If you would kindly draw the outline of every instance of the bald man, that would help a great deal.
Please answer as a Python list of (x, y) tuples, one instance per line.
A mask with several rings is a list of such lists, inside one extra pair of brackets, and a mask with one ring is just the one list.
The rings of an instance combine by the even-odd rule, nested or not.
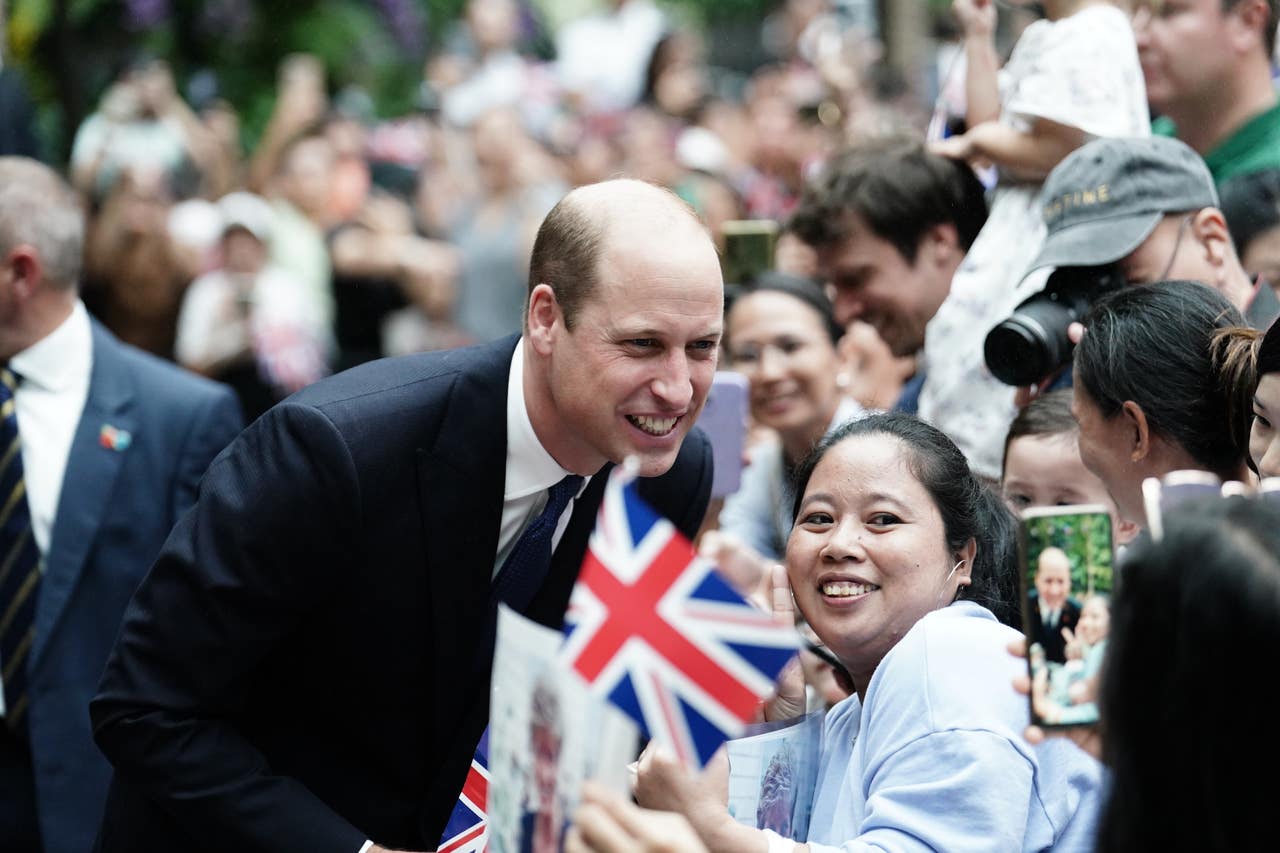
[(1045, 651), (1046, 661), (1054, 663), (1065, 663), (1065, 639), (1062, 632), (1064, 628), (1075, 629), (1080, 615), (1080, 606), (1071, 596), (1071, 567), (1068, 555), (1060, 548), (1050, 547), (1044, 549), (1038, 558), (1034, 592), (1028, 607), (1033, 641), (1041, 644)]
[[(487, 723), (493, 623), (498, 600), (547, 625), (560, 626), (611, 465), (636, 456), (649, 500), (687, 534), (694, 535), (706, 510), (712, 473), (709, 445), (692, 427), (712, 382), (721, 330), (722, 284), (715, 247), (690, 209), (666, 191), (636, 181), (613, 181), (577, 189), (550, 211), (534, 243), (523, 334), (482, 347), (378, 361), (333, 377), (278, 405), (254, 424), (211, 466), (195, 508), (176, 528), (131, 605), (91, 711), (98, 743), (116, 768), (98, 848), (104, 851), (292, 851), (318, 853), (434, 849), (464, 780), (476, 742)], [(550, 536), (550, 557), (527, 559), (538, 529)]]

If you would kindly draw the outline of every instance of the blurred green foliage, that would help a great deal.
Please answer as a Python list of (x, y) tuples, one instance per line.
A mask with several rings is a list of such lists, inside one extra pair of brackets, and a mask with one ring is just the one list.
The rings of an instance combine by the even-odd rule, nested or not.
[[(41, 109), (41, 135), (55, 160), (66, 158), (76, 126), (95, 106), (103, 91), (129, 59), (142, 51), (169, 60), (181, 92), (198, 71), (213, 72), (219, 93), (241, 111), (246, 145), (253, 145), (265, 125), (275, 99), (276, 72), (281, 59), (292, 52), (311, 52), (324, 60), (331, 92), (352, 84), (367, 91), (381, 116), (401, 115), (415, 104), (424, 62), (462, 12), (466, 0), (8, 0), (9, 17), (3, 57), (22, 70)], [(726, 20), (759, 21), (781, 0), (660, 0), (683, 22), (711, 27)], [(554, 8), (555, 0), (535, 0), (529, 5), (534, 21), (549, 17), (537, 7)]]
[(1037, 517), (1028, 521), (1025, 549), (1028, 589), (1034, 588), (1033, 575), (1041, 552), (1050, 547), (1057, 547), (1066, 553), (1071, 563), (1071, 587), (1073, 596), (1079, 601), (1092, 592), (1110, 594), (1113, 588), (1113, 555), (1110, 516), (1104, 514), (1074, 514)]

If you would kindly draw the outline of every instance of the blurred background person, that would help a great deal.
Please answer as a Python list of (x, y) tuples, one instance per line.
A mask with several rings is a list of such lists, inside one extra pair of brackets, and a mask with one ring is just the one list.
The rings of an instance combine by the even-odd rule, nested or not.
[(1245, 415), (1250, 417), (1249, 452), (1251, 465), (1261, 478), (1280, 476), (1280, 410), (1280, 325), (1273, 324), (1259, 342), (1256, 357), (1255, 371), (1257, 379), (1255, 389), (1251, 399), (1252, 409)]
[(1202, 156), (1218, 185), (1233, 177), (1280, 166), (1280, 106), (1272, 76), (1276, 39), (1278, 3), (1274, 0), (1186, 0), (1182, 2), (1134, 0), (1133, 27), (1151, 109), (1158, 115), (1152, 129), (1160, 136), (1176, 136)]
[(1220, 185), (1221, 208), (1242, 266), (1248, 275), (1258, 278), (1273, 290), (1280, 287), (1280, 168), (1264, 170), (1228, 180)]
[(196, 372), (230, 385), (236, 392), (247, 420), (251, 421), (276, 402), (327, 374), (323, 348), (329, 334), (307, 299), (300, 282), (268, 261), (273, 215), (269, 203), (254, 194), (239, 192), (222, 197), (217, 206), (223, 222), (220, 240), (221, 266), (196, 278), (185, 293), (179, 318), (175, 350), (178, 362)]

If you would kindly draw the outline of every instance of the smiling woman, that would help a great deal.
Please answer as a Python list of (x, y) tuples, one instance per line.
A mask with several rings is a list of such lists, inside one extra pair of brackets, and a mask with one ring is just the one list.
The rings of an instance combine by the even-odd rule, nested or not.
[(870, 849), (1017, 850), (1091, 849), (1102, 776), (1098, 763), (1068, 743), (1054, 740), (1033, 748), (1021, 736), (1028, 717), (1026, 702), (1007, 689), (1008, 680), (1021, 671), (1021, 663), (1007, 654), (1007, 644), (1023, 635), (996, 618), (1014, 619), (1016, 593), (1015, 520), (1001, 500), (978, 482), (957, 447), (938, 430), (907, 414), (880, 414), (844, 424), (823, 439), (797, 472), (796, 523), (786, 549), (787, 574), (797, 607), (820, 638), (848, 670), (856, 693), (827, 712), (808, 838), (796, 841), (736, 824), (707, 784), (691, 783), (669, 764), (642, 761), (638, 795), (643, 805), (683, 811), (711, 851), (846, 851)]
[(864, 412), (858, 404), (843, 395), (837, 379), (841, 366), (837, 343), (843, 331), (835, 322), (830, 302), (817, 282), (770, 272), (733, 301), (727, 312), (725, 342), (730, 367), (746, 376), (750, 384), (750, 415), (756, 424), (776, 432), (779, 442), (756, 447), (738, 492), (728, 498), (719, 519), (719, 530), (729, 533), (767, 559), (780, 559), (791, 525), (792, 500), (787, 484), (788, 475), (830, 428)]

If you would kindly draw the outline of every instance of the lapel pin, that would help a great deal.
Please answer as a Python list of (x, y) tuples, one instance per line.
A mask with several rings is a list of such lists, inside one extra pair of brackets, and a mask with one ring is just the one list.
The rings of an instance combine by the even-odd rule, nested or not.
[(109, 424), (104, 424), (100, 429), (99, 440), (101, 447), (120, 452), (126, 451), (131, 443), (132, 438), (129, 431), (117, 428)]

